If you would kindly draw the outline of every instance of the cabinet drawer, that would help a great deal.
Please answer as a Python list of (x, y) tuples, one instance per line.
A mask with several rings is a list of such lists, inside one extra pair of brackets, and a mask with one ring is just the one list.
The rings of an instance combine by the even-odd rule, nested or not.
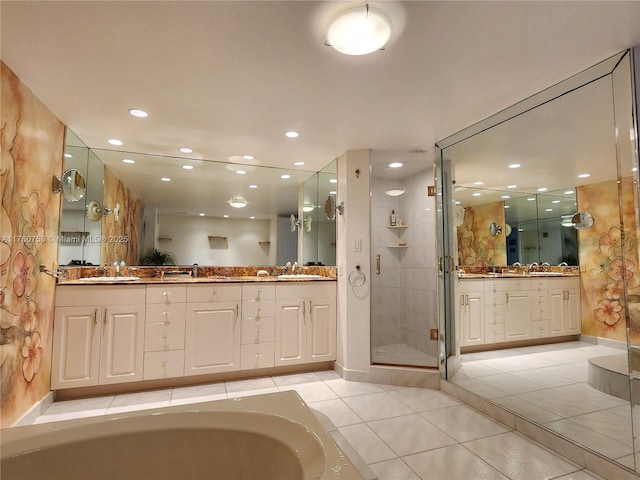
[(255, 284), (242, 284), (242, 301), (254, 301), (259, 302), (266, 299), (275, 299), (275, 283), (264, 283), (258, 282)]
[(260, 321), (248, 320), (243, 319), (242, 323), (241, 338), (241, 344), (255, 344), (260, 343), (273, 342), (275, 337), (275, 326), (274, 328), (275, 321), (274, 317), (263, 317)]
[(495, 279), (495, 280), (488, 279), (484, 281), (484, 291), (488, 293), (494, 293), (503, 292), (504, 290), (504, 281)]
[(504, 324), (498, 324), (494, 325), (485, 325), (485, 344), (504, 342), (505, 338), (504, 332), (505, 332), (504, 328)]
[(184, 375), (184, 350), (171, 350), (173, 351), (147, 352), (144, 355), (144, 365), (143, 380), (166, 378), (175, 377), (180, 377)]
[(146, 318), (145, 320), (147, 324), (162, 323), (167, 324), (177, 322), (184, 322), (186, 313), (186, 303), (175, 303), (170, 305), (156, 304), (147, 305), (146, 310)]
[(504, 324), (504, 310), (501, 305), (496, 307), (492, 306), (485, 306), (484, 314), (484, 321), (485, 325)]
[(531, 280), (527, 278), (511, 278), (509, 279), (505, 279), (504, 290), (505, 292), (518, 291), (527, 291), (531, 289)]
[(319, 282), (303, 282), (294, 285), (280, 284), (276, 285), (276, 298), (281, 299), (285, 298), (288, 299), (311, 298), (316, 297), (336, 297), (336, 282), (321, 281)]
[(261, 317), (271, 317), (275, 316), (275, 299), (265, 300), (259, 302), (245, 301), (242, 302), (242, 318), (249, 320), (257, 320)]
[(533, 304), (548, 304), (549, 299), (547, 291), (532, 291), (530, 297), (532, 305)]
[(504, 303), (505, 296), (504, 292), (484, 292), (484, 305), (503, 305)]
[(240, 284), (219, 284), (190, 285), (187, 286), (187, 302), (220, 302), (241, 300), (242, 288)]
[(108, 305), (128, 305), (145, 304), (146, 285), (128, 285), (124, 286), (104, 285), (62, 285), (55, 288), (55, 302), (56, 306)]
[(149, 324), (145, 325), (144, 352), (156, 351), (177, 350), (184, 349), (185, 333), (185, 322), (175, 322), (168, 324)]
[(532, 338), (541, 338), (549, 336), (549, 322), (548, 318), (543, 320), (532, 320)]
[(174, 303), (182, 303), (186, 301), (186, 285), (148, 285), (146, 294), (147, 296), (146, 304), (164, 304), (168, 305)]
[(531, 282), (531, 289), (534, 293), (535, 292), (545, 291), (549, 289), (549, 279), (544, 279), (539, 278), (530, 280)]
[(241, 346), (241, 370), (245, 370), (262, 368), (273, 367), (274, 365), (274, 343), (262, 343), (260, 344), (249, 344)]

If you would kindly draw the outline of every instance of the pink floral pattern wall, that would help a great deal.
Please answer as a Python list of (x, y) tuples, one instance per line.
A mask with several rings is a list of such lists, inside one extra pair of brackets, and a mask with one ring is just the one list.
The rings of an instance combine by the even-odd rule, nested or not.
[(37, 402), (50, 392), (50, 381), (55, 279), (38, 271), (41, 265), (51, 270), (57, 265), (58, 251), (57, 240), (61, 200), (60, 196), (52, 193), (52, 176), (61, 176), (64, 144), (64, 125), (32, 93), (5, 64), (1, 62), (1, 96), (0, 219), (1, 232), (0, 251), (0, 334), (1, 427), (11, 426)]
[[(605, 182), (581, 187), (577, 189), (578, 211), (588, 211), (594, 216), (594, 224), (591, 228), (579, 231), (579, 262), (583, 270), (581, 274), (581, 288), (582, 334), (626, 342), (627, 338), (625, 315), (624, 287), (623, 280), (627, 280), (627, 304), (630, 309), (630, 314), (640, 316), (640, 272), (638, 268), (637, 231), (636, 224), (634, 184), (632, 178), (625, 178), (620, 185), (622, 196), (622, 230), (620, 224), (620, 210), (618, 202), (618, 185), (616, 181)], [(638, 337), (638, 331), (633, 334)]]
[(507, 259), (505, 234), (501, 233), (494, 237), (490, 233), (490, 226), (493, 222), (502, 227), (502, 233), (505, 229), (504, 201), (472, 207), (464, 207), (464, 222), (457, 228), (458, 250), (458, 262), (461, 267), (472, 266), (506, 265)]

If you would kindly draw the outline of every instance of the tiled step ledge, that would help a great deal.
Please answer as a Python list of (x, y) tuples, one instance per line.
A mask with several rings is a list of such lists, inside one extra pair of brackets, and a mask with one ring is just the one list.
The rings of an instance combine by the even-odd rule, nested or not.
[(491, 402), (447, 380), (441, 380), (440, 385), (441, 390), (468, 405), (558, 454), (563, 456), (580, 466), (606, 479), (627, 480), (640, 478), (638, 474), (630, 470), (547, 429)]

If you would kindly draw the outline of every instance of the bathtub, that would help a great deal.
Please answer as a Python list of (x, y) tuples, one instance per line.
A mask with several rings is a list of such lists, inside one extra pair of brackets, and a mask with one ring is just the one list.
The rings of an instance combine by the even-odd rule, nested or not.
[(142, 480), (240, 479), (257, 480), (363, 479), (295, 391), (287, 391), (263, 395), (142, 411), (3, 429), (1, 438), (0, 477), (4, 480), (56, 480), (95, 479)]

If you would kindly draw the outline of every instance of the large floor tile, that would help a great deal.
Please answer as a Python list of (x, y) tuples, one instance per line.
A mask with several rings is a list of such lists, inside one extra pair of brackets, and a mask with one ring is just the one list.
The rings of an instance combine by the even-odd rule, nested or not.
[(314, 402), (332, 399), (337, 399), (338, 397), (325, 383), (321, 381), (306, 383), (291, 385), (283, 385), (278, 387), (279, 391), (295, 390), (307, 402)]
[(421, 413), (422, 416), (442, 431), (459, 442), (465, 442), (471, 440), (499, 434), (509, 431), (507, 427), (465, 405), (458, 406)]
[(140, 410), (155, 408), (161, 408), (170, 406), (172, 391), (170, 388), (164, 390), (160, 390), (127, 394), (120, 394), (116, 395), (107, 411), (107, 414), (119, 413)]
[(272, 387), (259, 388), (252, 390), (245, 390), (231, 391), (227, 393), (227, 397), (230, 399), (234, 398), (238, 398), (256, 395), (260, 395), (270, 393), (274, 393), (280, 390), (274, 386)]
[(224, 383), (215, 383), (213, 384), (209, 384), (187, 387), (174, 388), (171, 397), (171, 406), (195, 403), (218, 400), (227, 398), (226, 389)]
[(562, 417), (540, 407), (532, 403), (528, 402), (517, 396), (510, 396), (493, 399), (496, 404), (501, 406), (536, 423), (543, 424), (561, 419)]
[(539, 390), (540, 386), (528, 380), (519, 377), (511, 373), (501, 373), (503, 374), (490, 375), (479, 378), (476, 380), (502, 392), (506, 395), (512, 395)]
[(400, 458), (394, 459), (372, 464), (369, 467), (377, 477), (378, 480), (420, 480), (420, 477)]
[(579, 470), (577, 466), (546, 450), (537, 444), (514, 432), (509, 432), (503, 434), (471, 441), (463, 444), (466, 447), (512, 480), (550, 479)]
[(349, 381), (339, 378), (325, 381), (326, 385), (330, 387), (335, 393), (341, 397), (345, 397), (359, 395), (382, 392), (384, 389), (377, 385), (353, 381)]
[(341, 427), (338, 430), (354, 449), (357, 453), (366, 463), (371, 464), (398, 457), (393, 451), (370, 427), (365, 424), (358, 424), (349, 426)]
[(390, 394), (416, 412), (420, 412), (439, 409), (458, 405), (461, 403), (454, 398), (438, 390), (407, 387), (400, 388), (389, 391)]
[(376, 433), (381, 438), (393, 449), (398, 456), (402, 456), (451, 445), (457, 443), (454, 439), (447, 435), (432, 424), (417, 414), (391, 418), (369, 422), (368, 424)]
[(271, 377), (266, 377), (262, 378), (258, 378), (245, 380), (229, 381), (225, 382), (225, 386), (228, 393), (241, 391), (261, 389), (273, 387), (277, 387), (274, 381)]
[(509, 480), (504, 475), (460, 444), (456, 444), (438, 449), (407, 456), (402, 458), (423, 480)]
[(276, 376), (272, 377), (274, 383), (278, 386), (289, 385), (294, 384), (298, 384), (321, 381), (321, 378), (314, 372), (303, 373), (286, 375)]
[(391, 395), (392, 392), (384, 392), (343, 398), (343, 401), (365, 421), (370, 421), (411, 414), (415, 412)]
[(53, 422), (77, 418), (83, 418), (102, 415), (106, 414), (109, 407), (116, 395), (110, 395), (108, 396), (55, 402), (49, 406), (45, 412), (33, 421), (34, 424)]
[(308, 403), (309, 407), (319, 411), (327, 416), (335, 427), (338, 427), (360, 423), (364, 421), (341, 399), (332, 399), (328, 400), (311, 402)]

